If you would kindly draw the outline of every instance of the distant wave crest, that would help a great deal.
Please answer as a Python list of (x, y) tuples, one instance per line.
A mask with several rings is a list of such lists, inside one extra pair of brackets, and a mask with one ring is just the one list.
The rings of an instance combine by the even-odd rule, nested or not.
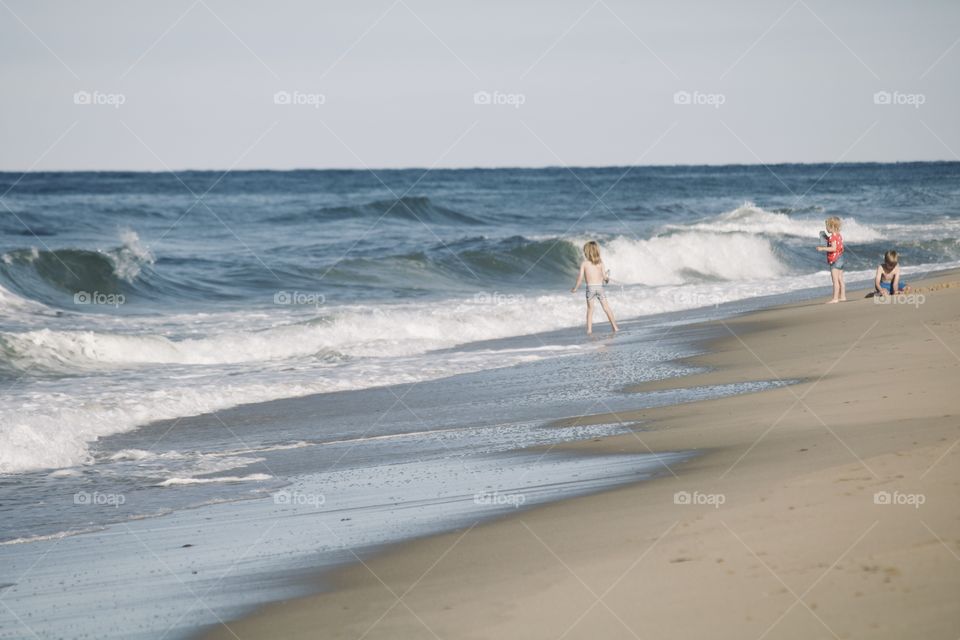
[(31, 297), (43, 298), (47, 290), (75, 293), (80, 291), (110, 293), (120, 292), (136, 281), (145, 267), (154, 264), (155, 258), (152, 252), (142, 244), (138, 235), (133, 230), (125, 230), (120, 235), (121, 245), (107, 250), (96, 250), (73, 248), (43, 250), (33, 247), (8, 251), (0, 256), (0, 273), (8, 283), (25, 292)]

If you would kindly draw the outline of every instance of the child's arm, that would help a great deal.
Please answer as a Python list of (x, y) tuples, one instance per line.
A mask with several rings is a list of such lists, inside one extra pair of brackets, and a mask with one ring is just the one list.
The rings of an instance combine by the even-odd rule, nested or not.
[(899, 294), (899, 288), (900, 270), (899, 265), (894, 269), (891, 285), (891, 290), (894, 295)]
[(585, 263), (581, 263), (575, 285), (571, 290), (571, 293), (575, 293), (579, 287), (585, 275), (584, 273), (585, 267)]
[(815, 248), (821, 252), (834, 252), (838, 249), (835, 244), (830, 244), (826, 246), (819, 245)]
[(875, 291), (882, 294), (881, 279), (882, 267), (878, 266), (876, 271), (874, 284), (875, 286)]

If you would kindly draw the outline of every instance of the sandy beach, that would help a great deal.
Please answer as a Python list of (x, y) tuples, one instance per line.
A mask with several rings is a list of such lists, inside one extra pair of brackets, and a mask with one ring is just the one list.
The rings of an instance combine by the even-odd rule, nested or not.
[(660, 388), (755, 380), (783, 380), (785, 385), (770, 391), (642, 411), (592, 415), (558, 423), (556, 427), (615, 420), (636, 425), (631, 434), (568, 446), (579, 454), (695, 450), (701, 454), (683, 465), (666, 468), (658, 479), (518, 513), (512, 517), (409, 543), (333, 574), (334, 591), (270, 606), (248, 618), (215, 628), (207, 638), (900, 638), (913, 637), (955, 639), (960, 633), (960, 515), (957, 505), (960, 423), (956, 393), (960, 370), (960, 274), (952, 272), (922, 281), (911, 298), (880, 305), (851, 288), (851, 301), (842, 305), (801, 304), (748, 314), (720, 323), (726, 334), (691, 361), (709, 372), (655, 383)]

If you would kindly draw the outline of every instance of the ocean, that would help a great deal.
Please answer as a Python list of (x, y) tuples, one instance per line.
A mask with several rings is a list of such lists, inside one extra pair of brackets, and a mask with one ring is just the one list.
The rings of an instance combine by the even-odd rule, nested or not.
[[(0, 594), (20, 616), (57, 606), (62, 615), (40, 627), (48, 633), (126, 637), (178, 637), (267, 601), (306, 591), (307, 578), (249, 582), (326, 549), (317, 566), (349, 561), (353, 553), (510, 511), (663, 473), (694, 452), (588, 461), (564, 454), (530, 454), (532, 448), (629, 431), (635, 425), (609, 424), (560, 430), (547, 425), (559, 418), (754, 391), (779, 382), (643, 394), (624, 393), (626, 386), (690, 371), (675, 359), (694, 353), (706, 335), (694, 323), (772, 304), (830, 295), (825, 256), (814, 250), (825, 216), (842, 217), (849, 297), (862, 296), (885, 249), (898, 249), (906, 278), (960, 264), (960, 163), (345, 171), (0, 174), (0, 480)], [(254, 546), (267, 525), (283, 521), (284, 537), (249, 557), (251, 565), (217, 587), (235, 590), (215, 616), (201, 606), (184, 616), (175, 581), (148, 594), (134, 592), (108, 629), (83, 618), (82, 607), (127, 590), (145, 564), (188, 581), (205, 567), (229, 570), (239, 539)], [(614, 338), (599, 311), (591, 339), (583, 334), (584, 293), (570, 294), (582, 245), (597, 239), (612, 279), (607, 294), (624, 332)], [(6, 611), (3, 638), (30, 636)], [(181, 563), (179, 549), (202, 545), (217, 540)], [(221, 523), (237, 522), (228, 536)]]

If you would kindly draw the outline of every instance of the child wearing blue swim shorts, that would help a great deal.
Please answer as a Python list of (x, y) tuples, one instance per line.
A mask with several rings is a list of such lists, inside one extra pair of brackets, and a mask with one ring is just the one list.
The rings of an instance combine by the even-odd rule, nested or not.
[(900, 269), (897, 250), (888, 250), (884, 256), (884, 262), (878, 265), (875, 277), (875, 295), (880, 296), (890, 294), (906, 292), (910, 287), (900, 279)]

